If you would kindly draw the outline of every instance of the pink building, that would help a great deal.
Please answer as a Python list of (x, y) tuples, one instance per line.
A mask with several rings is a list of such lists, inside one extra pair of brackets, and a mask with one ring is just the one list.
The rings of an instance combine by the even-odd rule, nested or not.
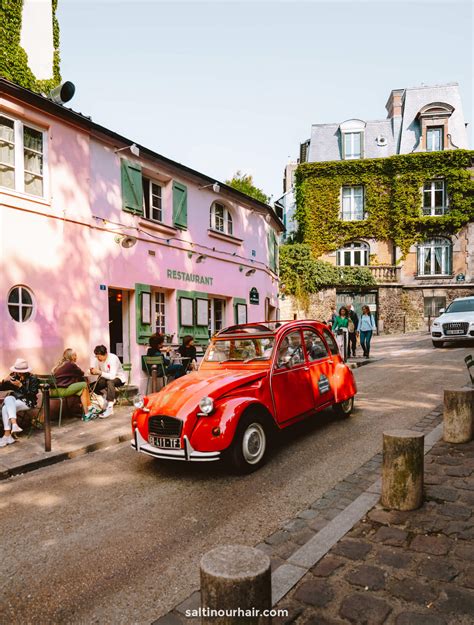
[(93, 346), (103, 343), (132, 365), (132, 379), (137, 384), (141, 377), (140, 357), (145, 353), (149, 336), (157, 331), (171, 335), (176, 344), (184, 334), (193, 334), (198, 342), (206, 343), (211, 333), (233, 323), (276, 318), (278, 314), (277, 240), (284, 227), (272, 208), (187, 167), (140, 146), (81, 115), (0, 78), (0, 375), (19, 356), (27, 358), (38, 373), (48, 372), (66, 347), (76, 348), (81, 365), (87, 367)]

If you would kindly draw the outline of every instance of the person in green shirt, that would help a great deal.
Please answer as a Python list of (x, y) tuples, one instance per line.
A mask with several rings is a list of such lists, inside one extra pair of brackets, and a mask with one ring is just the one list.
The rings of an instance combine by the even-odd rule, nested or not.
[(339, 349), (341, 355), (344, 360), (346, 360), (347, 356), (345, 352), (347, 348), (347, 338), (345, 343), (344, 340), (344, 334), (348, 335), (349, 314), (347, 308), (341, 307), (338, 314), (335, 318), (332, 327), (332, 331), (335, 335), (336, 339)]

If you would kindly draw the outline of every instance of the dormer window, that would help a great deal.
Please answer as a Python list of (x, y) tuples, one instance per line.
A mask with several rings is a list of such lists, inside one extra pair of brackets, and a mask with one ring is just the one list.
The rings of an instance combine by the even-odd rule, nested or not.
[(426, 150), (431, 152), (432, 151), (440, 151), (444, 149), (444, 142), (443, 140), (444, 128), (440, 126), (434, 127), (428, 127), (426, 133)]
[(227, 207), (222, 204), (218, 202), (214, 202), (211, 207), (210, 216), (210, 228), (218, 232), (229, 235), (233, 235), (233, 222), (231, 214)]
[(342, 123), (339, 128), (341, 136), (341, 145), (342, 157), (344, 160), (359, 159), (363, 158), (365, 122), (357, 119), (352, 119)]

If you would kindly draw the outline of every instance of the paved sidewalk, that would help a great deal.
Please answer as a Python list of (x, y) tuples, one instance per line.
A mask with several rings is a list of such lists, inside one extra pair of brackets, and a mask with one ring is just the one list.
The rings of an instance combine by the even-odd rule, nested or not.
[[(438, 442), (442, 432), (440, 407), (427, 415), (411, 429), (425, 433), (425, 449), (431, 449), (425, 457), (425, 503), (420, 510), (408, 513), (388, 512), (378, 505), (382, 457), (379, 453), (367, 462), (257, 546), (271, 557), (274, 607), (288, 610), (288, 618), (273, 618), (274, 625), (471, 625), (474, 621), (474, 486), (474, 443), (456, 446)], [(156, 621), (155, 625), (198, 625), (198, 619), (184, 617), (186, 610), (199, 608), (201, 594), (197, 591), (171, 612)]]
[(126, 441), (131, 438), (131, 430), (130, 419), (133, 407), (129, 406), (115, 406), (113, 415), (106, 419), (96, 419), (86, 423), (75, 417), (65, 417), (60, 428), (54, 420), (51, 427), (52, 445), (52, 452), (44, 452), (44, 429), (33, 429), (30, 436), (26, 429), (18, 438), (16, 443), (0, 449), (0, 479), (5, 479), (13, 475), (30, 471), (93, 451)]

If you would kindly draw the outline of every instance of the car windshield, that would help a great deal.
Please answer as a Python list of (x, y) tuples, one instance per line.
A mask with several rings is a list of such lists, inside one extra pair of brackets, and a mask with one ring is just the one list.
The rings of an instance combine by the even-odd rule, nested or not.
[(212, 341), (208, 348), (204, 358), (205, 362), (216, 362), (220, 363), (233, 361), (246, 363), (248, 362), (262, 360), (269, 360), (272, 355), (274, 344), (274, 337), (246, 337), (244, 338), (231, 338), (223, 340), (216, 340)]
[(452, 302), (451, 304), (445, 312), (448, 313), (474, 312), (474, 299), (467, 300), (460, 300)]

